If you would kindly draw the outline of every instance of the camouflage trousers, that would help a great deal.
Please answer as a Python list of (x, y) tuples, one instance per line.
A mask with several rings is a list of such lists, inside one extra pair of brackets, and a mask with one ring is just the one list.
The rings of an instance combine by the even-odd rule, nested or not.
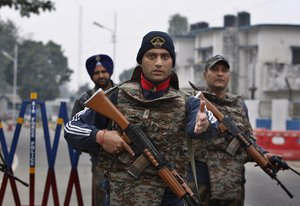
[(105, 206), (104, 201), (105, 201), (106, 193), (106, 192), (103, 187), (103, 183), (105, 179), (104, 174), (104, 170), (101, 168), (93, 164), (92, 165), (92, 193), (94, 206)]
[(200, 203), (200, 200), (204, 205), (202, 206), (244, 206), (245, 194), (245, 190), (243, 189), (242, 199), (211, 199), (210, 197), (210, 193), (209, 186), (208, 186), (204, 184), (198, 183), (198, 193), (194, 182), (190, 182), (187, 184), (191, 187), (195, 194), (195, 197), (197, 197)]

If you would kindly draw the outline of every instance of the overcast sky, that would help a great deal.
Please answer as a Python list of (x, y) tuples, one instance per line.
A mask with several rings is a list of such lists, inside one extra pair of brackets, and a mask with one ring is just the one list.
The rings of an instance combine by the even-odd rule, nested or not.
[(142, 37), (148, 32), (152, 30), (156, 30), (167, 31), (170, 17), (175, 14), (187, 17), (189, 24), (204, 21), (210, 24), (208, 26), (223, 26), (223, 15), (232, 14), (236, 15), (238, 12), (245, 11), (250, 12), (252, 25), (265, 23), (276, 24), (296, 24), (300, 25), (299, 0), (191, 0), (108, 0), (104, 1), (96, 0), (52, 0), (55, 4), (56, 10), (52, 12), (45, 12), (38, 15), (33, 15), (29, 18), (21, 18), (17, 11), (7, 8), (0, 9), (0, 17), (5, 20), (9, 19), (15, 22), (20, 31), (21, 36), (46, 43), (50, 40), (62, 46), (64, 54), (68, 59), (69, 66), (74, 72), (72, 76), (72, 80), (69, 85), (71, 90), (76, 90), (78, 86), (91, 81), (85, 69), (84, 63), (87, 58), (92, 55), (101, 53), (105, 53), (113, 57), (112, 31), (107, 30), (96, 26), (92, 23), (95, 21), (114, 31), (114, 21), (116, 15), (116, 51), (114, 79), (125, 69), (129, 69), (136, 65), (135, 57), (141, 42)]

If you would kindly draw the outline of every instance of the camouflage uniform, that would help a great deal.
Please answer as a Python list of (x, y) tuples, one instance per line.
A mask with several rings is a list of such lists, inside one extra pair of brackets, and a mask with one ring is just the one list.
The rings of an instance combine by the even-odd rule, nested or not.
[[(195, 159), (207, 167), (209, 179), (208, 183), (204, 184), (200, 181), (200, 190), (202, 190), (201, 196), (208, 204), (208, 198), (211, 205), (221, 205), (222, 200), (225, 202), (231, 202), (225, 205), (244, 205), (244, 185), (245, 181), (244, 172), (245, 171), (244, 166), (248, 157), (245, 150), (241, 146), (233, 156), (226, 152), (226, 150), (232, 138), (226, 132), (218, 135), (218, 137), (209, 142), (200, 140), (193, 141), (193, 145), (195, 150)], [(204, 96), (219, 109), (222, 114), (230, 116), (237, 125), (239, 127), (244, 131), (252, 133), (252, 129), (242, 101), (240, 96), (234, 95), (230, 93), (226, 93), (226, 98), (220, 98), (213, 94), (204, 91)], [(216, 199), (220, 200), (219, 203), (215, 204)], [(208, 192), (205, 188), (209, 188)]]
[[(196, 107), (190, 112), (185, 106), (185, 95), (179, 89), (178, 77), (172, 70), (169, 77), (162, 82), (152, 82), (147, 80), (146, 76), (142, 76), (142, 59), (146, 52), (151, 49), (164, 49), (170, 53), (162, 52), (155, 52), (147, 57), (158, 69), (169, 71), (170, 62), (168, 57), (172, 57), (172, 67), (174, 67), (176, 62), (176, 58), (174, 46), (172, 39), (167, 33), (159, 31), (151, 31), (144, 36), (136, 58), (138, 65), (133, 72), (131, 80), (118, 87), (117, 98), (117, 106), (120, 111), (131, 124), (140, 125), (144, 131), (154, 143), (160, 153), (164, 156), (166, 160), (173, 163), (179, 175), (182, 176), (186, 172), (188, 159), (186, 144), (185, 129), (186, 125), (185, 120), (191, 118), (192, 121), (196, 122), (196, 114), (200, 107)], [(137, 156), (132, 157), (125, 151), (113, 154), (106, 151), (97, 142), (97, 134), (100, 127), (95, 126), (96, 122), (92, 117), (94, 112), (86, 108), (82, 113), (76, 115), (71, 121), (66, 124), (64, 137), (72, 147), (97, 153), (99, 166), (104, 169), (110, 184), (110, 203), (112, 206), (129, 205), (155, 206), (162, 205), (178, 205), (182, 206), (183, 201), (172, 192), (168, 188), (158, 175), (156, 170), (152, 167), (147, 168), (141, 175), (140, 179), (134, 179), (127, 171), (132, 164), (139, 155), (134, 145), (131, 145)], [(195, 103), (200, 105), (200, 100), (194, 98)], [(163, 63), (156, 61), (156, 57), (162, 59)], [(112, 129), (118, 129), (115, 124)], [(210, 131), (205, 133), (210, 136)]]
[[(165, 95), (159, 98), (151, 100), (146, 100), (141, 92), (140, 83), (134, 81), (123, 85), (119, 87), (117, 107), (123, 113), (130, 123), (135, 124), (142, 125), (145, 131), (155, 143), (157, 148), (166, 159), (175, 163), (176, 170), (182, 177), (186, 169), (185, 165), (188, 160), (185, 143), (184, 129), (185, 109), (185, 100), (180, 91), (176, 90), (171, 87)], [(128, 205), (137, 205), (150, 206), (160, 205), (166, 185), (162, 181), (155, 170), (151, 167), (146, 170), (138, 180), (134, 178), (127, 173), (128, 168), (136, 158), (130, 157), (126, 151), (118, 154), (110, 154), (101, 149), (99, 156), (99, 161), (103, 167), (107, 172), (107, 176), (110, 183), (110, 202), (111, 206)]]

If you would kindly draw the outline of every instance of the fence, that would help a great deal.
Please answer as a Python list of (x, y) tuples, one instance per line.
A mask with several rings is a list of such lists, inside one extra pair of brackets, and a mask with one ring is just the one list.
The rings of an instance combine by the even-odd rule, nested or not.
[[(55, 164), (59, 141), (63, 124), (68, 121), (67, 107), (65, 102), (61, 103), (56, 126), (53, 142), (51, 142), (50, 137), (47, 117), (45, 103), (42, 101), (37, 100), (37, 94), (32, 92), (30, 100), (25, 100), (23, 101), (17, 121), (12, 141), (10, 147), (8, 147), (3, 130), (2, 122), (0, 120), (0, 139), (3, 156), (2, 169), (5, 172), (2, 179), (0, 194), (0, 205), (2, 205), (9, 180), (15, 205), (22, 205), (20, 198), (20, 194), (15, 181), (22, 181), (15, 177), (14, 176), (14, 172), (12, 168), (13, 159), (14, 159), (22, 125), (24, 122), (24, 117), (27, 105), (31, 105), (30, 125), (29, 172), (29, 205), (36, 205), (35, 200), (35, 179), (36, 157), (36, 117), (38, 105), (40, 109), (42, 123), (44, 134), (44, 138), (46, 150), (46, 155), (48, 163), (48, 170), (45, 183), (41, 205), (48, 205), (50, 190), (52, 191), (54, 205), (60, 205), (55, 170)], [(83, 199), (79, 181), (79, 177), (77, 169), (80, 153), (74, 150), (68, 146), (71, 168), (67, 188), (64, 199), (64, 205), (69, 205), (70, 203), (73, 187), (75, 187), (78, 205), (83, 205)], [(23, 184), (27, 185), (24, 181)]]

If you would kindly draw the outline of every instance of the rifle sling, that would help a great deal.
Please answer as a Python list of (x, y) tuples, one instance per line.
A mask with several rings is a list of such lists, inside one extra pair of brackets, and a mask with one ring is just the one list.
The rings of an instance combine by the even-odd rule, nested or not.
[[(194, 150), (192, 146), (192, 141), (188, 134), (187, 135), (187, 131), (185, 131), (185, 135), (187, 143), (188, 150), (190, 158), (190, 162), (194, 179), (197, 195), (198, 200), (201, 201), (199, 190), (197, 179), (196, 169), (195, 160)], [(186, 104), (187, 96), (185, 92), (184, 91), (180, 92), (182, 93), (185, 101), (185, 105)]]
[(195, 160), (194, 150), (192, 146), (192, 141), (190, 137), (186, 134), (185, 137), (186, 135), (188, 149), (189, 153), (191, 166), (194, 179), (197, 195), (197, 197), (200, 201), (201, 200), (200, 197), (198, 184), (197, 179), (196, 169)]

